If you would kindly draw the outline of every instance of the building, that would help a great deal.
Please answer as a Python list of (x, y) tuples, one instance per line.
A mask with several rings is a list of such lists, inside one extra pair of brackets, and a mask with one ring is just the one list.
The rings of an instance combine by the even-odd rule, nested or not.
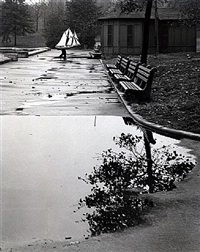
[[(102, 52), (106, 55), (114, 55), (118, 54), (129, 55), (137, 55), (141, 54), (143, 33), (144, 19), (145, 13), (140, 11), (132, 13), (126, 14), (127, 13), (116, 14), (105, 17), (99, 18), (101, 26), (101, 36)], [(159, 8), (158, 11), (158, 17), (157, 21), (158, 25), (157, 27), (158, 35), (159, 53), (184, 52), (189, 52), (196, 51), (196, 25), (188, 25), (188, 23), (193, 23), (185, 17), (182, 17), (180, 13), (174, 9), (166, 8)], [(155, 11), (156, 10), (152, 9), (149, 38), (149, 53), (154, 53), (156, 48), (155, 44), (156, 38), (155, 33)]]
[(2, 7), (3, 3), (2, 0), (0, 0), (0, 37), (2, 35), (1, 30), (2, 32)]

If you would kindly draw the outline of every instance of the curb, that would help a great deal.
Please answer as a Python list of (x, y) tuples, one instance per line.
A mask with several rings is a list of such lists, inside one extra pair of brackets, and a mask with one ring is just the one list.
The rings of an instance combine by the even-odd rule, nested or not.
[(11, 62), (11, 59), (7, 58), (6, 59), (2, 59), (2, 61), (0, 58), (0, 65), (6, 63)]
[[(45, 52), (51, 50), (50, 48), (46, 47), (44, 48), (36, 48), (36, 50), (28, 52), (29, 51), (25, 52), (21, 52), (17, 53), (21, 55), (20, 56), (19, 58), (29, 58), (27, 57), (31, 56)], [(0, 65), (6, 63), (10, 62), (13, 60), (10, 58), (5, 57), (4, 59), (0, 59)]]
[(0, 65), (11, 61), (11, 58), (7, 57), (2, 53), (0, 51)]
[(179, 130), (173, 129), (174, 128), (169, 128), (150, 122), (146, 120), (141, 116), (132, 111), (131, 107), (127, 104), (127, 102), (123, 97), (123, 93), (118, 90), (115, 84), (109, 75), (102, 60), (100, 60), (100, 61), (104, 68), (107, 74), (109, 80), (112, 85), (117, 93), (120, 99), (124, 105), (126, 109), (130, 115), (137, 125), (138, 125), (156, 133), (169, 137), (177, 139), (179, 139), (179, 140), (184, 138), (193, 140), (200, 141), (200, 134)]
[(28, 56), (32, 56), (38, 54), (48, 51), (52, 50), (51, 49), (47, 47), (43, 48), (38, 48), (34, 51), (32, 51), (28, 52)]

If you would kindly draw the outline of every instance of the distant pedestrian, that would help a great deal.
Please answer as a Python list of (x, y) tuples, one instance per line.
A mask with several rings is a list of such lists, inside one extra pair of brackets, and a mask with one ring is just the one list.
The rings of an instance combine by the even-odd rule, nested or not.
[(66, 49), (61, 49), (62, 52), (60, 56), (59, 57), (64, 59), (65, 61), (66, 59)]

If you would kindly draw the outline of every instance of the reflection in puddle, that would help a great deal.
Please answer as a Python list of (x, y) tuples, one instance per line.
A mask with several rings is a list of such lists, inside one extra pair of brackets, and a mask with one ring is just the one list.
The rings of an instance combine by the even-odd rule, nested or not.
[[(21, 243), (35, 239), (45, 239), (62, 240), (66, 237), (71, 237), (76, 240), (86, 234), (87, 223), (74, 223), (81, 218), (82, 212), (73, 213), (77, 208), (77, 204), (78, 200), (88, 194), (90, 190), (86, 184), (81, 182), (78, 177), (91, 172), (97, 163), (96, 156), (109, 148), (115, 150), (119, 150), (113, 141), (113, 137), (121, 135), (121, 133), (128, 133), (142, 135), (141, 131), (137, 130), (135, 126), (130, 126), (130, 120), (126, 118), (98, 116), (78, 117), (15, 117), (7, 116), (1, 118), (2, 135), (1, 136), (2, 147), (1, 151), (2, 157), (2, 224), (2, 235), (4, 243)], [(163, 145), (176, 144), (180, 141), (156, 135), (157, 142), (156, 147), (160, 147)], [(177, 147), (181, 153), (186, 154), (185, 148)]]

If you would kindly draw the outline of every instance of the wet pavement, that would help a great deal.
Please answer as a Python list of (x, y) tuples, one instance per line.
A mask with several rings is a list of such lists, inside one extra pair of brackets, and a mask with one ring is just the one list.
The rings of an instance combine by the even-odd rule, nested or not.
[(117, 94), (110, 84), (104, 69), (101, 63), (98, 59), (90, 59), (88, 51), (70, 50), (67, 53), (67, 60), (65, 61), (58, 58), (60, 51), (56, 50), (52, 50), (26, 58), (19, 58), (17, 62), (11, 62), (1, 65), (1, 73), (0, 77), (1, 85), (1, 99), (2, 97), (1, 112), (2, 115), (62, 115), (126, 115), (127, 111), (119, 100)]
[[(142, 136), (143, 132), (134, 125), (127, 124), (127, 118), (123, 118), (118, 116), (61, 116), (57, 117), (51, 116), (1, 116), (1, 123), (2, 132), (0, 139), (3, 147), (1, 151), (2, 156), (1, 161), (2, 166), (1, 183), (2, 207), (0, 201), (0, 207), (2, 211), (0, 218), (2, 229), (2, 246), (6, 252), (13, 248), (14, 252), (17, 245), (25, 245), (30, 244), (34, 246), (44, 242), (63, 241), (68, 236), (67, 243), (83, 240), (90, 235), (87, 231), (89, 228), (86, 222), (81, 222), (84, 213), (88, 212), (88, 209), (84, 208), (78, 211), (78, 201), (90, 193), (91, 186), (78, 179), (79, 178), (92, 172), (94, 166), (101, 164), (99, 157), (102, 152), (111, 148), (116, 152), (120, 151), (113, 141), (113, 136), (120, 136), (122, 133)], [(164, 145), (168, 145), (179, 153), (188, 156), (188, 150), (178, 146), (179, 141), (161, 136), (155, 134), (156, 144), (153, 148), (159, 148)], [(43, 251), (40, 247), (37, 251)]]
[(123, 132), (129, 132), (141, 134), (135, 127), (127, 126), (124, 122), (122, 117), (110, 116), (64, 116), (60, 117), (48, 116), (2, 116), (2, 133), (0, 137), (2, 145), (2, 189), (3, 205), (1, 206), (2, 214), (2, 237), (4, 248), (8, 244), (9, 247), (41, 239), (45, 239), (61, 240), (67, 237), (73, 237), (70, 239), (81, 239), (84, 235), (88, 236), (87, 230), (89, 228), (86, 222), (80, 222), (86, 209), (83, 209), (77, 212), (79, 199), (90, 193), (90, 186), (77, 178), (84, 177), (85, 173), (91, 173), (94, 166), (98, 163), (97, 158), (103, 151), (112, 148), (118, 150), (113, 140), (113, 136), (119, 135)]
[[(95, 166), (94, 157), (98, 151), (100, 154), (102, 150), (111, 146), (114, 129), (120, 133), (119, 129), (126, 126), (121, 117), (129, 115), (124, 106), (119, 100), (117, 93), (110, 83), (102, 64), (99, 59), (91, 59), (88, 51), (70, 50), (66, 62), (57, 57), (61, 52), (57, 50), (52, 50), (26, 58), (18, 58), (18, 61), (3, 64), (0, 69), (1, 95), (1, 158), (2, 162), (1, 193), (3, 199), (1, 208), (2, 212), (2, 227), (3, 247), (7, 247), (4, 243), (15, 246), (16, 244), (34, 240), (34, 236), (40, 239), (51, 237), (58, 240), (67, 236), (79, 237), (86, 231), (85, 227), (74, 225), (75, 221), (82, 218), (73, 215), (73, 211), (76, 207), (79, 197), (83, 196), (84, 186), (78, 185), (78, 176), (83, 175)], [(113, 125), (110, 117), (106, 117), (103, 124), (99, 122), (99, 115), (114, 116)]]
[[(31, 238), (25, 246), (21, 247), (9, 246), (4, 248), (6, 252), (17, 251), (40, 251), (74, 251), (91, 252), (98, 251), (115, 252), (128, 251), (143, 252), (200, 251), (199, 235), (200, 231), (199, 227), (200, 211), (199, 187), (200, 181), (199, 164), (186, 180), (178, 185), (177, 189), (171, 192), (158, 193), (154, 195), (155, 207), (149, 214), (149, 218), (153, 222), (131, 228), (122, 233), (110, 234), (83, 240), (76, 239), (66, 240), (71, 234), (65, 233), (61, 242), (51, 239), (48, 231), (52, 231), (56, 234), (59, 228), (62, 232), (66, 227), (66, 206), (63, 197), (70, 192), (67, 183), (72, 183), (75, 188), (74, 193), (79, 191), (72, 182), (70, 175), (64, 168), (67, 164), (66, 160), (79, 166), (72, 155), (67, 153), (67, 149), (74, 148), (77, 152), (76, 157), (80, 159), (80, 171), (83, 169), (81, 161), (88, 157), (85, 153), (85, 144), (82, 140), (82, 131), (88, 132), (88, 142), (93, 150), (107, 139), (102, 135), (108, 130), (113, 137), (115, 127), (119, 128), (120, 122), (111, 124), (110, 117), (99, 127), (101, 132), (98, 136), (97, 144), (94, 140), (98, 123), (97, 115), (127, 116), (128, 114), (124, 106), (119, 100), (116, 92), (112, 87), (99, 60), (87, 58), (90, 54), (86, 51), (68, 51), (69, 56), (66, 63), (58, 58), (59, 51), (53, 50), (41, 54), (21, 59), (16, 62), (10, 62), (0, 66), (1, 98), (1, 127), (6, 127), (1, 144), (4, 164), (6, 169), (0, 176), (5, 176), (5, 180), (1, 177), (0, 181), (4, 183), (4, 192), (7, 197), (0, 201), (4, 205), (6, 217), (4, 223), (10, 223), (5, 231), (8, 239), (13, 238), (18, 239), (22, 238), (22, 230), (27, 233), (31, 230), (37, 234), (30, 233)], [(79, 121), (76, 125), (80, 126), (80, 132), (76, 130), (65, 117), (69, 116), (92, 116), (92, 130), (84, 127), (85, 123)], [(200, 147), (198, 142), (184, 140), (180, 142), (191, 149), (197, 157), (198, 165), (200, 160), (199, 151)], [(75, 132), (73, 140), (78, 142), (76, 148), (69, 140)], [(45, 235), (41, 235), (37, 230), (39, 223)], [(16, 224), (24, 225), (24, 230), (17, 229)], [(56, 209), (59, 199), (61, 207)], [(55, 120), (56, 115), (62, 115)], [(12, 214), (16, 211), (16, 217)], [(85, 119), (89, 122), (89, 117)], [(0, 250), (4, 250), (0, 245)], [(26, 209), (29, 202), (30, 206)], [(0, 234), (2, 238), (2, 229)]]

